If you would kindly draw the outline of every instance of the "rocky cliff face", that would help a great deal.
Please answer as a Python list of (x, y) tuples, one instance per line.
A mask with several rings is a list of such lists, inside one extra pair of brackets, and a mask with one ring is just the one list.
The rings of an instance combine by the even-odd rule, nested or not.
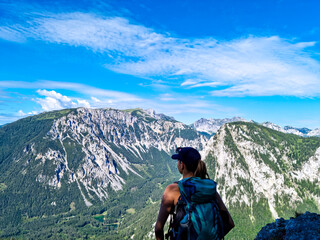
[[(290, 210), (302, 205), (306, 199), (311, 199), (316, 208), (320, 209), (320, 190), (319, 186), (320, 180), (320, 150), (319, 140), (315, 138), (302, 138), (294, 135), (286, 134), (257, 125), (250, 123), (227, 123), (219, 130), (215, 136), (210, 139), (204, 150), (204, 155), (207, 155), (208, 162), (215, 179), (220, 184), (219, 189), (226, 202), (230, 205), (242, 205), (247, 206), (252, 209), (252, 221), (255, 218), (252, 207), (256, 203), (262, 199), (266, 200), (267, 208), (272, 214), (272, 218), (277, 218)], [(305, 188), (308, 184), (309, 188)]]
[(288, 220), (284, 220), (283, 218), (278, 219), (273, 223), (268, 224), (264, 227), (261, 230), (256, 237), (255, 240), (268, 240), (272, 239), (287, 240), (293, 240), (308, 239), (313, 240), (320, 239), (320, 214), (307, 212), (301, 215), (294, 218), (293, 217)]
[[(108, 186), (115, 190), (121, 190), (125, 182), (124, 176), (130, 174), (134, 174), (141, 177), (138, 169), (132, 164), (145, 164), (149, 162), (144, 155), (152, 149), (169, 154), (172, 153), (177, 146), (192, 146), (201, 149), (207, 140), (206, 137), (196, 132), (186, 125), (173, 119), (167, 118), (161, 115), (157, 115), (151, 111), (144, 111), (140, 109), (134, 110), (123, 111), (111, 109), (92, 109), (80, 108), (60, 118), (55, 119), (50, 130), (43, 140), (49, 144), (45, 151), (40, 150), (36, 148), (37, 143), (30, 142), (30, 150), (24, 149), (25, 155), (32, 154), (39, 165), (52, 165), (56, 170), (48, 172), (43, 168), (39, 173), (36, 180), (42, 183), (47, 184), (56, 188), (61, 188), (61, 179), (68, 179), (68, 183), (76, 183), (86, 205), (91, 206), (90, 198), (92, 191), (102, 201), (108, 197)], [(54, 148), (50, 147), (50, 142), (54, 142), (58, 147)]]

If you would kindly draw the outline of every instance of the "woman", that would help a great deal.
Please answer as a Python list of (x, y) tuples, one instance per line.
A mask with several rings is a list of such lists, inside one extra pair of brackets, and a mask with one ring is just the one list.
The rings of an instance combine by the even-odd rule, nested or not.
[[(202, 179), (209, 179), (205, 163), (201, 159), (199, 152), (195, 149), (190, 147), (186, 147), (177, 149), (177, 154), (172, 155), (172, 159), (178, 160), (177, 165), (178, 170), (182, 174), (183, 182), (187, 178), (191, 179), (195, 177), (198, 177)], [(161, 205), (159, 212), (157, 221), (155, 227), (155, 231), (156, 239), (160, 240), (164, 239), (164, 234), (163, 229), (169, 215), (169, 214), (173, 214), (175, 210), (179, 212), (179, 203), (181, 202), (181, 194), (179, 188), (178, 182), (176, 182), (167, 186), (163, 194)], [(212, 196), (212, 200), (213, 198), (221, 211), (226, 211), (226, 217), (230, 227), (233, 228), (234, 224), (230, 214), (229, 213), (220, 196), (215, 190)], [(178, 228), (180, 224), (180, 221), (183, 216), (177, 216), (182, 213), (177, 213), (176, 217), (180, 218), (177, 225), (177, 221), (173, 221), (173, 228)], [(178, 209), (175, 209), (177, 205)], [(184, 209), (181, 210), (184, 211)]]

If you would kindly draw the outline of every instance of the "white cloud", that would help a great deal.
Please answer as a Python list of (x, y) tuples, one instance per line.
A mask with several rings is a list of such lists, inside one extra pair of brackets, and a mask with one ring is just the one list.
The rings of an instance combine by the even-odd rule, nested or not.
[(37, 98), (35, 101), (39, 104), (40, 104), (43, 110), (46, 111), (57, 110), (67, 108), (86, 107), (90, 108), (90, 104), (85, 100), (79, 99), (75, 99), (75, 101), (74, 101), (70, 98), (59, 93), (53, 90), (52, 91), (42, 90), (38, 89), (40, 90), (37, 90), (37, 93), (42, 96), (45, 96), (45, 98)]
[(52, 91), (43, 90), (39, 89), (38, 91), (37, 89), (37, 93), (42, 96), (48, 97), (54, 99), (56, 99), (62, 102), (66, 103), (70, 103), (71, 101), (70, 97), (64, 96), (63, 95), (52, 90)]
[(18, 116), (22, 117), (28, 115), (21, 110), (19, 110), (18, 112)]
[(49, 97), (47, 97), (43, 99), (42, 98), (38, 98), (37, 97), (36, 102), (39, 103), (44, 111), (57, 110), (65, 108), (73, 107), (72, 106), (68, 106), (64, 105), (65, 107), (61, 104), (59, 100)]
[[(210, 87), (212, 95), (219, 96), (268, 96), (275, 95), (309, 97), (314, 96), (320, 96), (320, 64), (306, 48), (315, 46), (316, 42), (300, 42), (284, 39), (277, 36), (267, 37), (256, 37), (252, 36), (230, 41), (220, 41), (211, 38), (199, 39), (187, 39), (172, 37), (167, 34), (156, 33), (153, 29), (147, 28), (141, 25), (130, 23), (127, 19), (119, 17), (104, 17), (93, 14), (76, 12), (63, 14), (51, 14), (36, 16), (24, 26), (17, 25), (0, 27), (0, 38), (2, 32), (7, 32), (12, 36), (21, 36), (61, 44), (68, 44), (72, 46), (82, 46), (94, 51), (105, 53), (106, 59), (106, 67), (117, 72), (148, 78), (161, 77), (170, 81), (175, 81), (177, 86), (189, 88), (202, 87)], [(95, 92), (99, 96), (117, 94), (119, 93), (91, 88), (82, 90), (84, 92)], [(114, 102), (117, 96), (110, 96)]]
[(27, 113), (24, 113), (23, 110), (20, 109), (17, 114), (20, 118), (21, 117), (33, 115), (38, 114), (38, 112), (36, 111), (31, 111)]
[(81, 100), (77, 99), (78, 105), (79, 106), (85, 107), (86, 108), (90, 108), (90, 106), (89, 102), (85, 100)]
[(99, 99), (95, 97), (91, 97), (92, 100), (96, 103), (98, 103), (102, 101), (100, 100)]
[(32, 111), (27, 113), (29, 114), (27, 115), (35, 115), (39, 113), (38, 111)]

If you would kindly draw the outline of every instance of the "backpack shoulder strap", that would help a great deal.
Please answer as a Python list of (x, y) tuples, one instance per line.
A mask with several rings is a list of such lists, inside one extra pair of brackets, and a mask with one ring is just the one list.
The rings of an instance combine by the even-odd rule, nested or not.
[(190, 194), (190, 189), (185, 189), (184, 184), (185, 183), (191, 179), (192, 178), (187, 178), (180, 180), (178, 183), (179, 189), (181, 196), (182, 200), (183, 200), (187, 203), (188, 207), (191, 203)]

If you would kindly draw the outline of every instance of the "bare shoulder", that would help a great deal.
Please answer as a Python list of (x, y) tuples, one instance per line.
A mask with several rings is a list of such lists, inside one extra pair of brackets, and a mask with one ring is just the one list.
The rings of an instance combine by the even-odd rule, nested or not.
[(165, 190), (163, 194), (163, 196), (162, 200), (165, 202), (170, 202), (170, 204), (174, 204), (175, 205), (180, 195), (180, 193), (179, 188), (177, 183), (173, 183), (173, 184), (168, 185)]
[(173, 183), (169, 185), (168, 185), (165, 190), (165, 192), (168, 191), (174, 191), (179, 190), (178, 184), (177, 183)]
[(168, 185), (165, 190), (163, 194), (164, 195), (175, 195), (178, 190), (179, 193), (179, 189), (178, 184), (174, 183), (169, 185)]

